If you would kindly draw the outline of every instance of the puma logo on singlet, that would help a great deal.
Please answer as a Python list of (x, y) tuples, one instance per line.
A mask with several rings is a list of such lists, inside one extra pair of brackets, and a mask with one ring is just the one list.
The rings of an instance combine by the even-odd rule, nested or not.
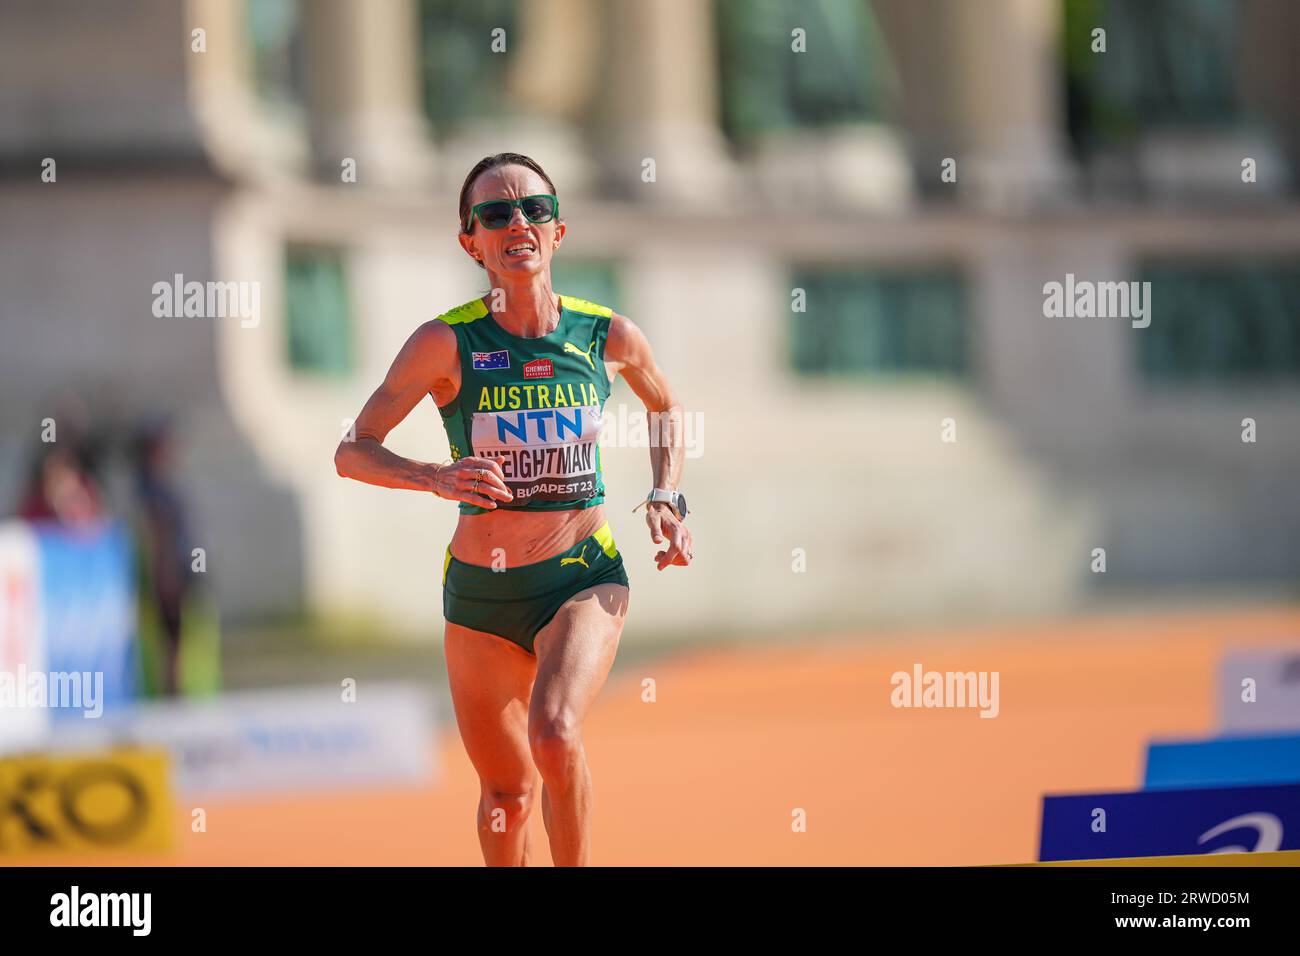
[(594, 361), (589, 353), (594, 349), (595, 341), (594, 338), (589, 346), (588, 350), (584, 351), (566, 340), (564, 343), (564, 352), (571, 352), (583, 356), (588, 362), (590, 367), (594, 370)]
[(589, 569), (590, 569), (584, 557), (585, 553), (585, 544), (579, 556), (573, 557), (561, 558), (560, 563), (562, 567), (571, 564), (581, 564)]

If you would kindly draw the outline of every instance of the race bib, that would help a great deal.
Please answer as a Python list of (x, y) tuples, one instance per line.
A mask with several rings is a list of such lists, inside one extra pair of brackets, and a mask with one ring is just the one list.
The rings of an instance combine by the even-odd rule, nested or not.
[(597, 444), (601, 426), (601, 411), (598, 405), (553, 408), (478, 412), (473, 414), (471, 439), (475, 455), (483, 457), (500, 457), (506, 482), (519, 504), (530, 500), (563, 501), (589, 498), (595, 494)]

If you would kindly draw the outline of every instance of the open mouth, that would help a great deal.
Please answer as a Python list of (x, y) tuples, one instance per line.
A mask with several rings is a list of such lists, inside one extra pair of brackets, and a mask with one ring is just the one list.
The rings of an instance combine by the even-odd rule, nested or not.
[(504, 255), (509, 258), (522, 258), (530, 256), (536, 253), (536, 247), (534, 243), (530, 241), (522, 241), (509, 245), (504, 251)]

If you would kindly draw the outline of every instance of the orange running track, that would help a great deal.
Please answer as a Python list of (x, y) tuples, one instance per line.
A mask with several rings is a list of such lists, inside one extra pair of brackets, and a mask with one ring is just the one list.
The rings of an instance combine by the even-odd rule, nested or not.
[[(589, 719), (584, 737), (596, 790), (593, 863), (615, 865), (958, 865), (1027, 862), (1035, 859), (1042, 793), (1135, 789), (1140, 783), (1145, 745), (1152, 736), (1198, 736), (1216, 731), (1215, 679), (1220, 658), (1229, 647), (1300, 646), (1300, 609), (1290, 608), (1086, 619), (958, 633), (934, 632), (683, 653), (615, 673)], [(177, 808), (178, 845), (171, 856), (48, 857), (59, 864), (304, 865), (482, 865), (473, 826), (478, 784), (453, 728), (443, 728), (438, 757), (444, 772), (437, 787), (206, 802), (207, 833), (190, 833), (188, 807)], [(982, 720), (975, 711), (896, 709), (890, 705), (890, 675), (916, 662), (929, 670), (1000, 671), (1000, 715)], [(533, 815), (535, 864), (550, 864), (539, 806)], [(657, 701), (642, 702), (641, 680), (655, 680)], [(791, 831), (795, 808), (806, 812), (807, 832)]]

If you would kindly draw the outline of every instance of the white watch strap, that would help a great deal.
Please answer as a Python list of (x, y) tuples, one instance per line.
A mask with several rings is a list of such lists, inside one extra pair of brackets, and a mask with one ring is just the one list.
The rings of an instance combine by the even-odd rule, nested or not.
[(644, 501), (641, 502), (632, 509), (633, 513), (651, 503), (673, 503), (675, 498), (676, 492), (669, 490), (654, 488)]

